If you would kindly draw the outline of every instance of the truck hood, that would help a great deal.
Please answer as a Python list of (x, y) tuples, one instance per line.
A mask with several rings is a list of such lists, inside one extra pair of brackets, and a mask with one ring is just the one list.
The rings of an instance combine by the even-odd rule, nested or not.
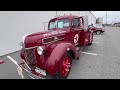
[(47, 31), (39, 32), (31, 34), (30, 34), (23, 36), (23, 42), (25, 46), (25, 48), (28, 48), (42, 45), (43, 43), (42, 44), (42, 39), (45, 38), (51, 37), (57, 35), (64, 34), (68, 31), (66, 30), (49, 30)]

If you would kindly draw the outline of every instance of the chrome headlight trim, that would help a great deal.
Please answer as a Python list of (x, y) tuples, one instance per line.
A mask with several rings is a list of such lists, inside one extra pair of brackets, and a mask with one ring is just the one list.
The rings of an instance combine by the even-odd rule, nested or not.
[(22, 42), (19, 44), (22, 50), (23, 47), (23, 43)]
[(43, 54), (43, 48), (39, 46), (38, 48), (37, 46), (37, 52), (40, 56), (41, 55)]

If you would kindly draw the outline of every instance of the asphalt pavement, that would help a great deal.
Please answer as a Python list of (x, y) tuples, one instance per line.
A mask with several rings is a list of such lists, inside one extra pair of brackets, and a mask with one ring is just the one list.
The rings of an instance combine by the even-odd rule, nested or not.
[[(120, 79), (120, 47), (119, 49), (120, 41), (120, 28), (118, 27), (105, 27), (105, 31), (104, 33), (100, 35), (95, 35), (94, 33), (94, 37), (93, 44), (90, 46), (85, 46), (81, 52), (79, 52), (80, 57), (79, 60), (73, 60), (72, 67), (70, 73), (68, 77), (68, 79)], [(18, 52), (12, 53), (11, 54), (0, 57), (0, 60), (3, 60), (5, 63), (0, 64), (0, 79), (21, 79), (17, 72), (17, 66), (6, 56), (9, 56), (16, 60), (19, 63), (21, 60), (19, 56), (19, 50)], [(47, 80), (48, 79), (55, 79), (48, 76)], [(26, 76), (25, 79), (30, 79), (30, 77)]]

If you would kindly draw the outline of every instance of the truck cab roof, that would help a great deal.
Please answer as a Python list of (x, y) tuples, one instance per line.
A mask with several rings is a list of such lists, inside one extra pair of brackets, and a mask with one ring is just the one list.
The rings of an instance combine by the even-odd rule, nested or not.
[[(69, 18), (67, 19), (78, 18), (78, 16), (74, 15), (65, 15), (63, 16), (58, 16), (50, 20), (58, 19)], [(83, 17), (82, 15), (81, 17)]]

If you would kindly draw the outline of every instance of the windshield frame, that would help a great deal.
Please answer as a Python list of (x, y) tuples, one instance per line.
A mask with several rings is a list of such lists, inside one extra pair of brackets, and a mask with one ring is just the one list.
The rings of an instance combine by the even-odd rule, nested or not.
[[(59, 19), (56, 19), (49, 22), (48, 26), (48, 30), (58, 29), (69, 28), (70, 26), (70, 19), (68, 18), (63, 18)], [(58, 21), (60, 20), (64, 20), (67, 19), (69, 23), (69, 26), (61, 28), (58, 28)], [(55, 23), (57, 20), (57, 24), (55, 28), (50, 29), (50, 23), (53, 22)]]

